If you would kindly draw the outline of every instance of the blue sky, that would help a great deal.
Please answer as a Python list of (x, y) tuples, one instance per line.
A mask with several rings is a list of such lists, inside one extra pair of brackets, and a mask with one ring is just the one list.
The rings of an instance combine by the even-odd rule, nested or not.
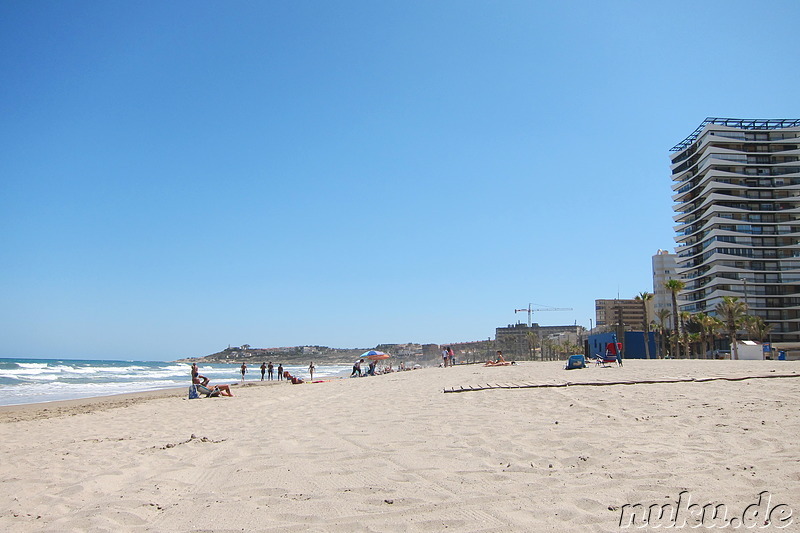
[(0, 3), (0, 292), (0, 356), (167, 359), (208, 354), (233, 343), (265, 347), (312, 344), (368, 348), (380, 343), (469, 341), (493, 337), (495, 327), (527, 319), (513, 310), (534, 303), (574, 310), (537, 314), (539, 324), (590, 324), (596, 298), (630, 297), (652, 288), (651, 257), (657, 249), (674, 247), (668, 152), (706, 117), (799, 118), (796, 40), (800, 6), (796, 1), (621, 2), (294, 1), (86, 2), (7, 1)]

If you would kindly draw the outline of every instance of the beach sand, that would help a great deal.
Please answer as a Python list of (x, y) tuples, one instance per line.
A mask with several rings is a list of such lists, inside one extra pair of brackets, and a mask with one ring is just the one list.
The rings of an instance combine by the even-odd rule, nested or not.
[[(800, 362), (740, 361), (626, 361), (623, 368), (595, 368), (566, 371), (560, 362), (527, 362), (511, 367), (486, 368), (478, 365), (426, 369), (367, 378), (298, 385), (274, 382), (268, 385), (233, 387), (236, 397), (188, 400), (183, 390), (0, 409), (0, 529), (7, 531), (311, 531), (359, 532), (464, 531), (597, 532), (618, 531), (623, 505), (676, 503), (682, 492), (699, 505), (724, 503), (731, 518), (758, 501), (760, 492), (769, 491), (772, 506), (786, 504), (794, 509), (794, 523), (778, 531), (800, 531), (800, 417)], [(444, 389), (493, 384), (561, 384), (761, 376), (747, 380), (506, 389), (443, 394)]]

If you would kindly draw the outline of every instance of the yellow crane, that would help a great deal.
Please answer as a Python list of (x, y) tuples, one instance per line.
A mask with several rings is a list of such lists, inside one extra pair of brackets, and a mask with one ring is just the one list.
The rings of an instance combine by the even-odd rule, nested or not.
[(537, 308), (533, 308), (532, 306), (541, 304), (529, 303), (527, 309), (515, 309), (515, 314), (518, 312), (527, 312), (528, 322), (528, 327), (532, 327), (532, 313), (542, 311), (572, 311), (572, 308), (560, 308), (545, 306), (541, 306)]

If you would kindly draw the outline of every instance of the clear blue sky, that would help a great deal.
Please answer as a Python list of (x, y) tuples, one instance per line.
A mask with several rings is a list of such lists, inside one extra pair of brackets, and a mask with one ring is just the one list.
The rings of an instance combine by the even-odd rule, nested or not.
[(657, 249), (674, 247), (668, 154), (706, 117), (799, 118), (797, 44), (800, 3), (793, 1), (553, 2), (507, 1), (136, 1), (5, 1), (0, 6), (0, 356), (166, 359), (207, 354), (234, 343), (263, 347), (311, 344), (357, 348), (397, 342), (458, 342), (494, 337), (494, 328), (527, 319), (513, 310), (535, 303), (575, 310), (534, 315), (540, 324), (590, 324), (596, 298), (630, 297), (652, 288), (651, 257)]

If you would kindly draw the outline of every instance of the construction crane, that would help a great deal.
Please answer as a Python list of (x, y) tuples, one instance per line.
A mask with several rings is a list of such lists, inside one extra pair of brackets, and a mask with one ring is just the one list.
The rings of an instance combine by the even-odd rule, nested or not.
[(559, 308), (553, 307), (543, 306), (536, 308), (532, 308), (533, 305), (540, 305), (536, 304), (529, 303), (527, 309), (515, 309), (515, 313), (520, 312), (527, 312), (528, 322), (529, 329), (532, 325), (532, 313), (540, 311), (572, 311), (572, 308)]

